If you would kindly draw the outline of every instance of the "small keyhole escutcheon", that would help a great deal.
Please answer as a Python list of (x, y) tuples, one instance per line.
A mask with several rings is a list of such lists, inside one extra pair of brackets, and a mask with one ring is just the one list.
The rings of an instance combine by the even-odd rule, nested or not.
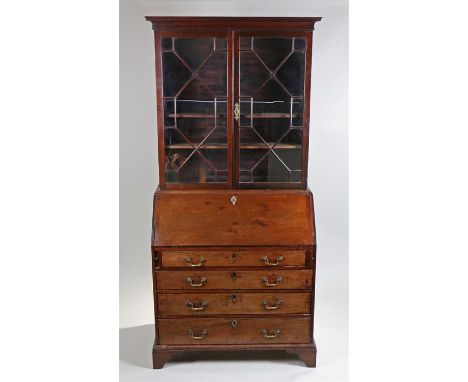
[(232, 272), (231, 275), (232, 280), (235, 281), (237, 277), (237, 276), (236, 272)]
[(237, 201), (237, 197), (234, 195), (232, 195), (230, 200), (233, 205), (235, 206)]

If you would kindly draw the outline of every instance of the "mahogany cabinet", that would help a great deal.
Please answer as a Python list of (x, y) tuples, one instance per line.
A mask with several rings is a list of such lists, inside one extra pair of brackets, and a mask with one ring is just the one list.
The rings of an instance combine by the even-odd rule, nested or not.
[(177, 351), (205, 350), (278, 349), (297, 353), (309, 367), (315, 367), (316, 349), (313, 337), (316, 241), (312, 193), (307, 188), (307, 179), (312, 41), (314, 24), (322, 18), (146, 17), (153, 25), (155, 45), (159, 186), (154, 198), (152, 247), (155, 319), (154, 368), (160, 368)]

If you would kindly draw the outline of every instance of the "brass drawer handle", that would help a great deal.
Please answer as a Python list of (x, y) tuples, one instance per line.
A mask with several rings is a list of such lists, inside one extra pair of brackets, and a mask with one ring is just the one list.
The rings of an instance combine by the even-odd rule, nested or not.
[(281, 276), (277, 277), (275, 282), (270, 283), (268, 277), (264, 276), (263, 275), (262, 280), (265, 286), (271, 287), (276, 286), (281, 282), (283, 281), (283, 277)]
[(261, 259), (261, 261), (265, 263), (265, 265), (270, 266), (278, 266), (280, 262), (284, 260), (284, 257), (282, 256), (277, 256), (275, 262), (270, 262), (270, 259), (267, 257), (269, 256), (263, 256)]
[(207, 260), (203, 257), (200, 257), (199, 262), (197, 263), (193, 263), (193, 261), (191, 257), (189, 257), (184, 260), (189, 263), (191, 267), (199, 267), (203, 265), (206, 261)]
[(192, 328), (188, 330), (188, 335), (193, 339), (199, 340), (197, 339), (202, 339), (208, 335), (207, 330), (204, 330), (202, 331), (200, 336), (195, 336)]
[(279, 309), (279, 307), (282, 303), (283, 301), (281, 299), (277, 299), (275, 302), (275, 305), (269, 305), (268, 301), (266, 300), (263, 301), (262, 304), (266, 310), (275, 310)]
[(187, 307), (191, 308), (191, 310), (196, 311), (201, 311), (205, 310), (205, 309), (208, 305), (207, 301), (205, 300), (200, 303), (201, 304), (195, 305), (190, 299), (187, 303)]
[(280, 335), (280, 329), (273, 329), (272, 333), (274, 334), (269, 334), (267, 330), (268, 329), (262, 329), (261, 328), (260, 333), (263, 337), (271, 339), (276, 338), (278, 338)]
[(193, 287), (200, 287), (204, 286), (207, 280), (206, 277), (203, 277), (201, 278), (199, 283), (194, 283), (191, 277), (187, 277), (186, 279), (187, 283), (191, 285)]

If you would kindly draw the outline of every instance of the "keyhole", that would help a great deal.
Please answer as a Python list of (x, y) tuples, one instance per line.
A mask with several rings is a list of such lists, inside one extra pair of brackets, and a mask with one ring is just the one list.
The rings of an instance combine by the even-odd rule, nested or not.
[(237, 276), (236, 272), (232, 272), (231, 276), (233, 281), (235, 281), (237, 277)]
[(232, 302), (235, 304), (237, 302), (237, 298), (236, 293), (233, 293), (231, 297), (232, 297)]
[(231, 324), (233, 328), (236, 328), (238, 325), (237, 320), (232, 320)]

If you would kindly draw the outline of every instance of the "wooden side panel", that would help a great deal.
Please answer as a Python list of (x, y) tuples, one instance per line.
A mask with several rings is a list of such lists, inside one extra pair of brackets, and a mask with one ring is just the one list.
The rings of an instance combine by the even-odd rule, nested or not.
[[(209, 319), (205, 318), (185, 318), (183, 319), (158, 319), (160, 331), (160, 344), (166, 345), (171, 344), (248, 344), (309, 343), (310, 329), (310, 318), (213, 318)], [(274, 336), (274, 338), (268, 338), (261, 332), (265, 329), (268, 336)], [(279, 331), (275, 335), (275, 329)]]
[(194, 316), (218, 314), (228, 315), (237, 314), (265, 314), (269, 315), (284, 314), (310, 314), (310, 292), (290, 293), (273, 293), (269, 292), (257, 293), (209, 293), (188, 293), (184, 294), (164, 293), (160, 293), (158, 297), (159, 312), (160, 317), (169, 316)]
[(172, 271), (166, 271), (162, 270), (156, 271), (156, 275), (157, 285), (159, 290), (174, 289), (200, 290), (213, 289), (267, 289), (271, 290), (284, 289), (310, 289), (312, 285), (312, 269), (299, 269), (297, 270), (279, 270), (231, 271), (194, 271), (190, 270)]
[(280, 267), (287, 266), (305, 266), (306, 251), (302, 250), (266, 251), (236, 251), (233, 250), (229, 251), (162, 251), (162, 267), (195, 267), (199, 268), (210, 267), (256, 266)]
[(161, 191), (157, 193), (154, 213), (155, 225), (154, 246), (213, 246), (236, 245), (264, 246), (287, 245), (314, 245), (314, 239), (312, 221), (310, 192), (279, 193), (266, 191), (259, 192), (233, 190), (228, 192), (182, 193)]

